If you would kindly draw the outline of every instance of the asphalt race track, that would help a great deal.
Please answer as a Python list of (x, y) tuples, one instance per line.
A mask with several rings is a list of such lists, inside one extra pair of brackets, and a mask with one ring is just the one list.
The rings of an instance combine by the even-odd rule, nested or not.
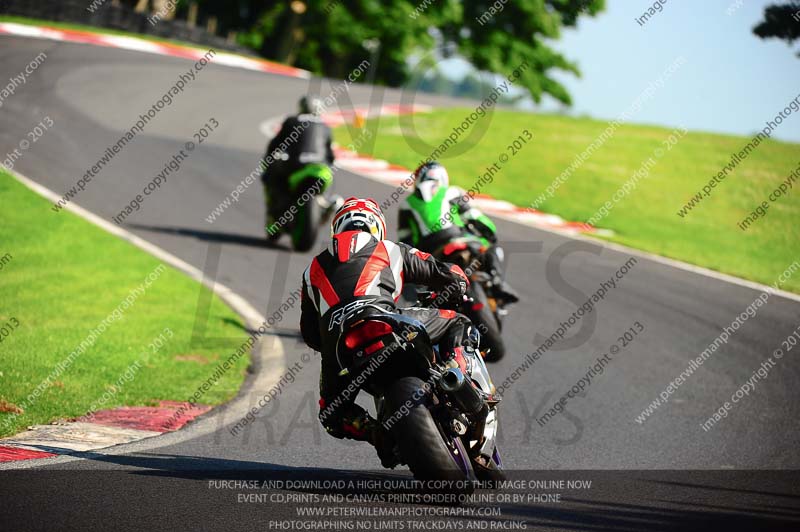
[[(595, 479), (591, 489), (564, 492), (561, 504), (503, 504), (503, 517), (527, 523), (528, 529), (666, 529), (685, 520), (765, 518), (800, 519), (799, 493), (790, 475), (758, 473), (764, 470), (797, 470), (800, 365), (793, 355), (784, 357), (765, 381), (724, 420), (707, 432), (700, 427), (800, 323), (800, 302), (775, 295), (750, 319), (642, 425), (634, 421), (643, 409), (759, 295), (759, 291), (661, 264), (636, 255), (636, 261), (593, 311), (506, 390), (501, 411), (501, 449), (507, 470), (546, 470), (542, 478)], [(231, 478), (347, 475), (352, 478), (404, 476), (407, 471), (384, 472), (371, 446), (329, 438), (317, 421), (318, 362), (299, 339), (299, 308), (293, 309), (276, 328), (238, 399), (177, 433), (97, 452), (3, 466), (24, 471), (0, 473), (0, 496), (31, 528), (94, 529), (268, 529), (267, 519), (292, 518), (290, 506), (237, 504), (234, 491), (208, 488), (208, 478)], [(299, 286), (300, 274), (313, 256), (263, 244), (263, 201), (260, 183), (256, 183), (211, 225), (204, 219), (257, 164), (266, 144), (258, 124), (293, 110), (310, 81), (211, 65), (77, 196), (76, 203), (110, 221), (211, 117), (221, 125), (122, 226), (210, 274), (268, 315)], [(114, 141), (192, 65), (191, 61), (120, 50), (13, 37), (0, 37), (0, 80), (16, 75), (42, 50), (48, 59), (0, 109), (0, 159), (46, 115), (56, 124), (14, 165), (17, 171), (60, 194), (69, 189)], [(490, 368), (496, 383), (504, 381), (530, 353), (633, 255), (499, 220), (498, 227), (509, 256), (508, 279), (523, 297), (506, 319), (507, 358)], [(536, 422), (636, 321), (645, 328), (561, 414), (542, 426)], [(231, 436), (229, 429), (266, 390), (255, 374), (277, 377), (298, 362), (302, 366), (295, 380), (240, 434)], [(338, 170), (334, 191), (386, 199), (393, 188)], [(355, 85), (350, 92), (354, 104), (369, 104), (370, 90)], [(420, 95), (415, 102), (451, 106), (454, 102)], [(385, 102), (399, 102), (399, 91), (385, 90)], [(386, 213), (391, 227), (397, 219), (394, 206)], [(683, 473), (674, 470), (752, 470)], [(0, 530), (23, 530), (5, 525), (0, 514)], [(205, 318), (198, 300), (198, 324)]]

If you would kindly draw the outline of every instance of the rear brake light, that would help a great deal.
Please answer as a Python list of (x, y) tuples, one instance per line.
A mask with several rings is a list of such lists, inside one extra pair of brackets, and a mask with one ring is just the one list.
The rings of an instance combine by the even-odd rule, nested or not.
[(484, 304), (480, 302), (479, 302), (472, 304), (472, 310), (475, 311), (480, 311), (484, 306)]
[(451, 242), (445, 245), (443, 251), (443, 255), (450, 255), (458, 251), (465, 250), (468, 248), (467, 242)]
[(379, 341), (367, 347), (366, 347), (364, 351), (366, 355), (370, 355), (376, 351), (386, 346), (383, 342), (384, 341)]
[(392, 332), (391, 326), (386, 323), (379, 321), (366, 321), (366, 322), (347, 332), (345, 336), (345, 344), (347, 348), (352, 349), (363, 345)]

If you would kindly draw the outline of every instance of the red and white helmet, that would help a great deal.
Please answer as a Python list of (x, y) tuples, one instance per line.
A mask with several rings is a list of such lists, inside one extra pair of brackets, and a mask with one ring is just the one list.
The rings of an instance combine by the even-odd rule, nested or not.
[(355, 230), (368, 232), (379, 241), (385, 239), (386, 233), (386, 224), (384, 216), (378, 204), (372, 198), (362, 199), (363, 198), (350, 197), (344, 201), (343, 205), (336, 211), (331, 223), (331, 232), (332, 236), (347, 231)]

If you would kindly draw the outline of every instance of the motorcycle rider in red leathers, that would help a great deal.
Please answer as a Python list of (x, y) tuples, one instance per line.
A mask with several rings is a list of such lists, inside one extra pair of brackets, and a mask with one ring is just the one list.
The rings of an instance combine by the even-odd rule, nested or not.
[(339, 322), (344, 309), (368, 302), (384, 306), (387, 310), (415, 318), (423, 323), (433, 343), (438, 345), (444, 361), (460, 363), (470, 323), (466, 317), (453, 311), (433, 308), (396, 308), (404, 282), (425, 285), (435, 290), (455, 292), (460, 298), (466, 292), (469, 282), (461, 267), (439, 261), (430, 255), (407, 245), (386, 240), (386, 223), (380, 208), (374, 200), (353, 198), (346, 199), (331, 221), (332, 237), (328, 248), (316, 256), (304, 273), (302, 282), (301, 333), (307, 345), (322, 354), (320, 381), (320, 420), (328, 433), (337, 438), (347, 438), (369, 442), (375, 447), (384, 466), (393, 467), (397, 464), (392, 451), (393, 444), (387, 430), (355, 402), (356, 394), (349, 394), (344, 401), (342, 393), (350, 383), (348, 376), (341, 376), (335, 353)]

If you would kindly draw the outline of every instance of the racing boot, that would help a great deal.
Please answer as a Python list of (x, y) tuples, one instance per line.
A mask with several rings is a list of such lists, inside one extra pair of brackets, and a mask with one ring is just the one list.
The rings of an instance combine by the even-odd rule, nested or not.
[(368, 440), (375, 448), (382, 465), (384, 467), (388, 469), (392, 469), (399, 465), (400, 461), (395, 450), (395, 442), (390, 432), (377, 422), (373, 420), (370, 427), (370, 434)]
[(504, 304), (509, 304), (519, 302), (519, 297), (515, 290), (508, 284), (496, 270), (490, 272), (491, 277), (490, 294)]

